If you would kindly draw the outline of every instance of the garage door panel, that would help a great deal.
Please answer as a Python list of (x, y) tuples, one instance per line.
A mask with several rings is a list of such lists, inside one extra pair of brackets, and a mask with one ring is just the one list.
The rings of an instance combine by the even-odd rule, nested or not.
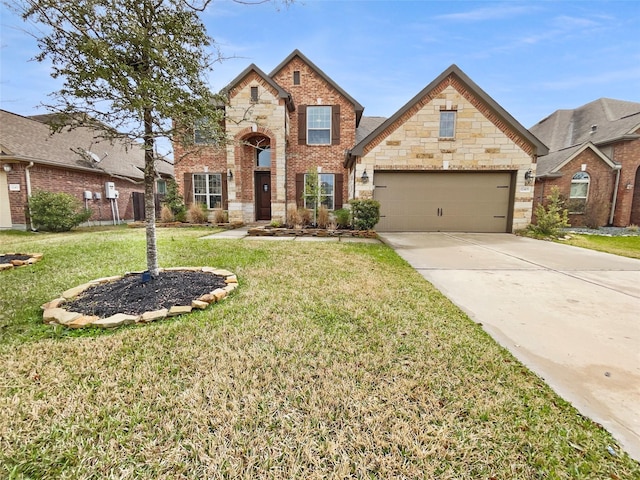
[(481, 232), (506, 232), (508, 228), (511, 191), (511, 174), (507, 172), (455, 172), (375, 172), (375, 197), (381, 204), (381, 219), (376, 228), (381, 231), (458, 231)]

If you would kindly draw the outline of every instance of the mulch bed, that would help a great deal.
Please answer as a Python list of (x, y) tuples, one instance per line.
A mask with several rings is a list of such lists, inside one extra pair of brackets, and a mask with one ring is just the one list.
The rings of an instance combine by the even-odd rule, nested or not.
[(17, 255), (9, 254), (0, 254), (0, 264), (9, 263), (14, 260), (18, 260), (23, 261), (29, 260), (31, 257), (30, 255), (26, 255), (16, 254)]
[(134, 274), (128, 275), (119, 280), (93, 286), (85, 291), (72, 301), (65, 303), (64, 308), (67, 310), (100, 317), (107, 317), (120, 313), (132, 315), (140, 315), (146, 312), (182, 305), (191, 305), (192, 301), (218, 288), (226, 287), (225, 277), (204, 272), (186, 271), (161, 271), (157, 277), (143, 283), (141, 274)]

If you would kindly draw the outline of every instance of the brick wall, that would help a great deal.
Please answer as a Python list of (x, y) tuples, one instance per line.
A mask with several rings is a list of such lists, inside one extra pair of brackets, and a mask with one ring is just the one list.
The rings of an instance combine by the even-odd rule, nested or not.
[[(133, 211), (132, 192), (144, 192), (144, 186), (140, 184), (135, 184), (125, 180), (88, 172), (77, 171), (36, 164), (30, 170), (32, 194), (39, 190), (55, 192), (62, 192), (72, 195), (84, 204), (83, 194), (85, 190), (102, 193), (102, 200), (88, 200), (88, 206), (93, 212), (90, 221), (100, 221), (109, 222), (113, 220), (110, 200), (105, 198), (105, 182), (113, 181), (119, 194), (117, 202), (121, 220), (133, 220)], [(13, 163), (14, 170), (7, 175), (7, 183), (12, 184), (20, 184), (20, 192), (9, 192), (11, 211), (12, 223), (18, 225), (27, 225), (28, 221), (26, 214), (27, 196), (27, 189), (25, 175), (25, 164)]]
[(638, 173), (640, 166), (640, 138), (636, 140), (621, 142), (614, 145), (613, 152), (613, 160), (618, 163), (622, 164), (614, 222), (614, 226), (627, 226), (632, 223), (637, 225), (640, 224), (640, 193), (637, 192), (640, 188)]
[[(294, 57), (291, 62), (278, 72), (274, 80), (292, 95), (295, 104), (297, 108), (302, 105), (314, 106), (319, 105), (331, 106), (340, 105), (340, 143), (336, 145), (327, 145), (311, 146), (298, 144), (298, 123), (297, 119), (298, 109), (290, 114), (290, 126), (289, 143), (287, 147), (287, 182), (290, 187), (295, 185), (296, 175), (321, 166), (323, 173), (336, 173), (343, 174), (344, 182), (342, 194), (343, 201), (347, 202), (347, 170), (343, 168), (344, 154), (345, 150), (352, 148), (355, 144), (356, 115), (353, 104), (351, 103), (304, 62), (299, 57)], [(295, 188), (289, 188), (287, 194), (287, 202), (291, 205), (297, 201)], [(300, 85), (293, 85), (293, 71), (300, 71)]]

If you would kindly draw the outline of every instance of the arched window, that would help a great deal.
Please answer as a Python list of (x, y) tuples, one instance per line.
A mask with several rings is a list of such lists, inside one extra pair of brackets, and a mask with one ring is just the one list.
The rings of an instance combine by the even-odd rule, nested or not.
[(571, 183), (569, 199), (569, 209), (570, 213), (584, 213), (588, 196), (590, 181), (590, 177), (588, 173), (580, 171), (573, 175)]

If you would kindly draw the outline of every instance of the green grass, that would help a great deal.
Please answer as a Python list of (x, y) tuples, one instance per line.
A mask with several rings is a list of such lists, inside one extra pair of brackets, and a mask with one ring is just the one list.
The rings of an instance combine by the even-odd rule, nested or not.
[(572, 234), (568, 240), (563, 240), (560, 242), (576, 246), (632, 258), (640, 259), (640, 236), (619, 236), (581, 235)]
[[(640, 478), (640, 466), (621, 451), (609, 433), (577, 413), (385, 245), (334, 243), (198, 240), (206, 229), (158, 229), (161, 266), (210, 265), (237, 272), (241, 286), (225, 301), (187, 316), (114, 330), (69, 331), (41, 325), (40, 305), (85, 280), (144, 268), (144, 230), (110, 229), (102, 232), (82, 231), (65, 234), (0, 234), (0, 251), (43, 252), (46, 257), (36, 265), (0, 273), (0, 325), (0, 477), (50, 479), (102, 478), (321, 479), (329, 478), (548, 479)], [(616, 449), (618, 456), (608, 454), (607, 445)]]

